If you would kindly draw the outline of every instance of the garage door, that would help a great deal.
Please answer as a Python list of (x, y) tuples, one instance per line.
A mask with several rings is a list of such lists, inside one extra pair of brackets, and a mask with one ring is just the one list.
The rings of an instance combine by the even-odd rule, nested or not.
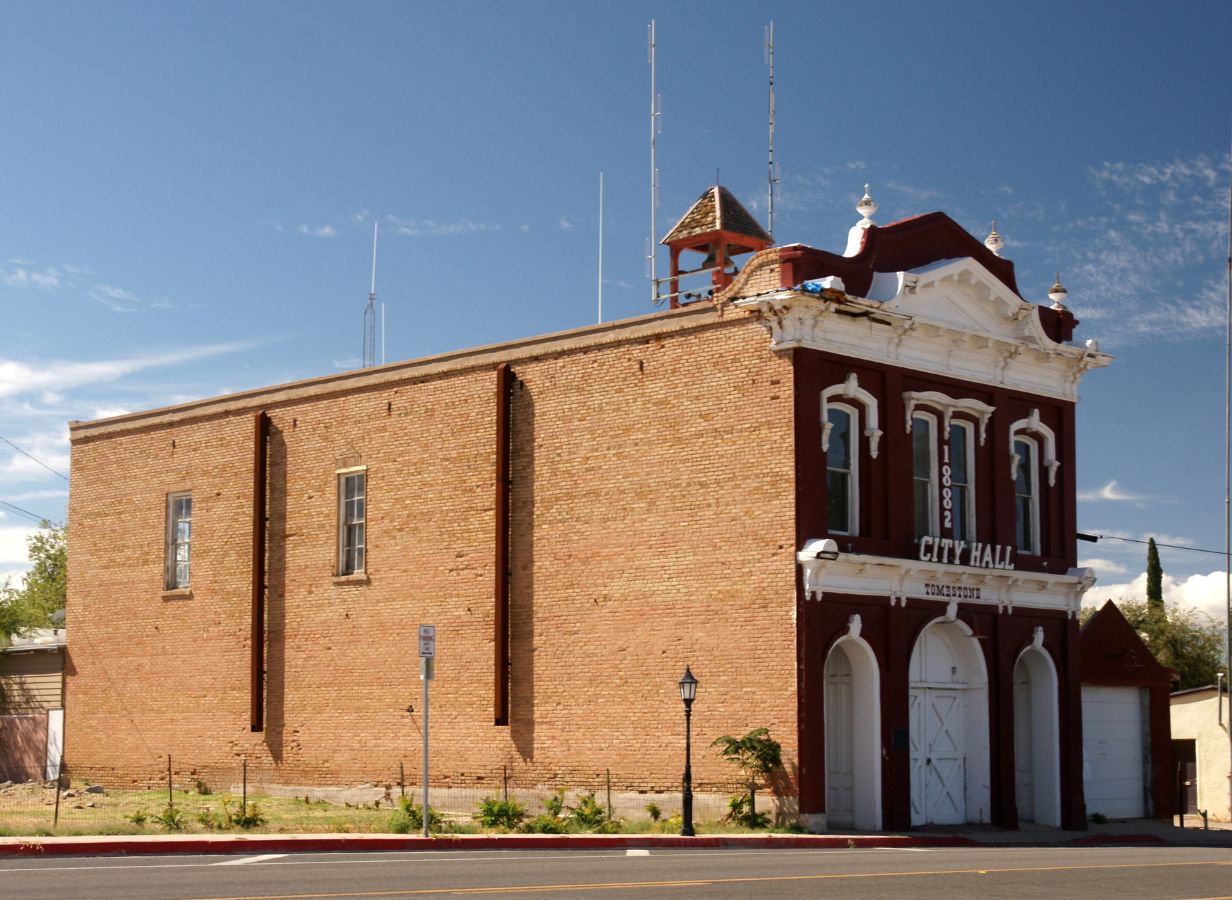
[(1084, 790), (1088, 814), (1100, 813), (1110, 818), (1136, 818), (1146, 816), (1143, 749), (1146, 738), (1144, 730), (1141, 692), (1139, 688), (1082, 685), (1084, 764)]

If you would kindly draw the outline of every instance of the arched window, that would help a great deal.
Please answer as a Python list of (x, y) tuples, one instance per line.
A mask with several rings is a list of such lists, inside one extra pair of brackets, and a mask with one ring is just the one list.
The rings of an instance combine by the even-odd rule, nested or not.
[(916, 538), (939, 534), (938, 497), (938, 470), (935, 438), (937, 422), (935, 417), (927, 413), (916, 413), (911, 420), (912, 445), (914, 530)]
[(951, 420), (949, 427), (948, 443), (942, 447), (941, 480), (942, 529), (956, 540), (975, 540), (974, 471), (974, 437), (972, 423)]
[(1013, 445), (1013, 454), (1016, 461), (1014, 477), (1016, 537), (1016, 548), (1020, 553), (1038, 555), (1040, 551), (1039, 494), (1038, 463), (1038, 447), (1033, 439), (1020, 436), (1015, 438)]
[(826, 452), (827, 478), (826, 499), (828, 532), (853, 536), (858, 533), (858, 455), (859, 415), (856, 409), (845, 404), (828, 404), (826, 414), (828, 445)]
[[(868, 457), (877, 459), (882, 432), (878, 426), (878, 401), (874, 395), (859, 386), (856, 374), (852, 371), (842, 383), (829, 386), (821, 392), (821, 449), (826, 455), (827, 486), (826, 509), (828, 530), (835, 534), (854, 535), (859, 534), (859, 464), (862, 446), (867, 448)], [(861, 409), (864, 416), (864, 426), (861, 430)]]

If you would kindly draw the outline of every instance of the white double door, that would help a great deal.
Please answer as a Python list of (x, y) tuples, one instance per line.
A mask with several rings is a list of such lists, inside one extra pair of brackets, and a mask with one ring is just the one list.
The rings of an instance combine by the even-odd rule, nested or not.
[(911, 787), (912, 823), (958, 824), (966, 821), (965, 725), (964, 720), (965, 692), (962, 688), (913, 686), (910, 691)]

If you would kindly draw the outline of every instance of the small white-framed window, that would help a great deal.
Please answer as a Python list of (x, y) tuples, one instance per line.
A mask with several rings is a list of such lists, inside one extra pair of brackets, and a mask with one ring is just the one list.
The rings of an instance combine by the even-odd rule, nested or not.
[(338, 562), (337, 571), (339, 575), (363, 574), (366, 570), (366, 468), (338, 471)]
[(858, 505), (859, 429), (859, 413), (853, 406), (832, 403), (827, 405), (826, 418), (828, 437), (826, 449), (826, 497), (827, 529), (831, 534), (858, 535), (859, 509)]
[(975, 537), (974, 432), (973, 423), (950, 420), (948, 442), (943, 445), (941, 453), (941, 487), (942, 531), (955, 539), (972, 541)]
[(1016, 437), (1013, 444), (1015, 531), (1016, 550), (1023, 554), (1038, 555), (1040, 551), (1039, 482), (1039, 466), (1038, 446), (1032, 438)]
[(167, 590), (185, 589), (190, 586), (191, 580), (192, 502), (191, 492), (178, 492), (167, 495), (165, 546), (165, 576), (164, 585)]
[(937, 419), (929, 413), (915, 413), (911, 421), (914, 528), (915, 538), (939, 535), (938, 496), (938, 469), (935, 436), (937, 427)]

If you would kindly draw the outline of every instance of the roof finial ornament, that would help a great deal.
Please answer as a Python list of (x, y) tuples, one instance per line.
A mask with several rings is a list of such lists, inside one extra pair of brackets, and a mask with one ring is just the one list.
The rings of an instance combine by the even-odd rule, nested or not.
[(1005, 243), (1002, 237), (997, 230), (996, 221), (993, 220), (991, 230), (984, 242), (985, 246), (995, 255), (1000, 257), (1000, 250), (1004, 247)]
[(1057, 272), (1054, 284), (1050, 289), (1048, 295), (1052, 302), (1051, 308), (1058, 311), (1069, 311), (1064, 302), (1068, 296), (1068, 290), (1060, 283), (1059, 272)]
[(863, 217), (859, 225), (866, 228), (871, 225), (875, 224), (872, 220), (871, 216), (877, 211), (878, 207), (877, 203), (872, 199), (869, 193), (870, 184), (865, 184), (864, 189), (864, 195), (855, 208)]

